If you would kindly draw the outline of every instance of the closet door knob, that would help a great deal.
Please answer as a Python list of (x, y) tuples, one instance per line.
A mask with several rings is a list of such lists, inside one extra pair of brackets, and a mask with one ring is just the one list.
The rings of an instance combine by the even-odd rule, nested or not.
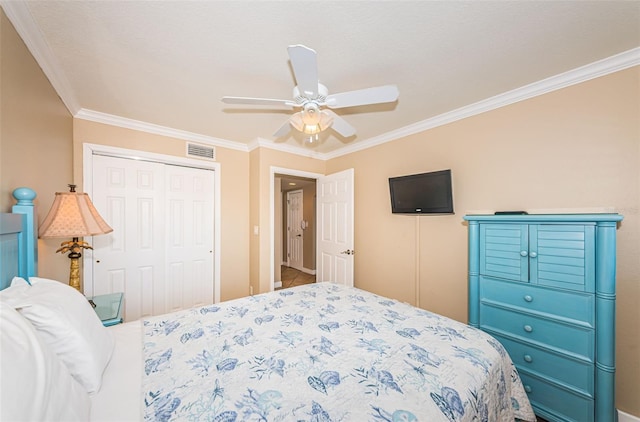
[(532, 258), (536, 258), (537, 257), (537, 253), (536, 252), (532, 252), (528, 255)]
[(526, 257), (528, 254), (528, 252), (524, 250), (523, 249), (520, 253), (520, 254), (522, 257)]

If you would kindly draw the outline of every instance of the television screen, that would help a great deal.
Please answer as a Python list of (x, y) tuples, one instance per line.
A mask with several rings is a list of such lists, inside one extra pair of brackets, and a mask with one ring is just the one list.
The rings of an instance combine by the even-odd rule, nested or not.
[(451, 169), (439, 171), (389, 178), (389, 183), (392, 209), (392, 213), (409, 214), (454, 214), (451, 174)]

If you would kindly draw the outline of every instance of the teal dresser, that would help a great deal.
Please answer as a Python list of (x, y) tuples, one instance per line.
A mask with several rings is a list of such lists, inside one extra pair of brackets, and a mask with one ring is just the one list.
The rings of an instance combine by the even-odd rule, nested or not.
[(469, 241), (468, 310), (469, 324), (490, 333), (505, 346), (516, 366), (537, 415), (549, 421), (612, 422), (617, 420), (614, 401), (615, 361), (615, 313), (616, 227), (622, 216), (615, 214), (543, 214), (539, 215), (467, 215)]

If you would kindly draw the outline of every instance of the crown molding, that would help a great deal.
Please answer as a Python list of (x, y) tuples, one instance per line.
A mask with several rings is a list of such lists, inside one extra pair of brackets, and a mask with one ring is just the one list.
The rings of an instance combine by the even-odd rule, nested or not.
[(0, 0), (0, 5), (27, 47), (30, 52), (71, 114), (73, 115), (80, 110), (79, 104), (66, 76), (60, 71), (61, 67), (42, 35), (31, 14), (28, 7), (27, 2), (17, 1)]
[(76, 118), (144, 132), (190, 141), (247, 152), (249, 150), (247, 145), (243, 143), (217, 138), (149, 123), (85, 109), (81, 109), (73, 116)]
[(512, 104), (606, 75), (632, 67), (640, 65), (640, 47), (638, 47), (621, 53), (586, 65), (498, 95), (416, 123), (354, 144), (343, 147), (333, 152), (324, 154), (324, 159), (330, 159), (366, 149), (453, 122)]
[(321, 160), (326, 160), (325, 154), (317, 152), (311, 149), (306, 148), (283, 143), (275, 143), (274, 141), (261, 138), (256, 138), (255, 140), (249, 143), (249, 152), (257, 148), (267, 148), (297, 155)]

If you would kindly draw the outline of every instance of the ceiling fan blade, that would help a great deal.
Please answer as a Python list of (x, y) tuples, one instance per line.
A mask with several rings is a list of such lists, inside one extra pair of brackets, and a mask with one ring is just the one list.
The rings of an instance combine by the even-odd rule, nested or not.
[(314, 99), (318, 97), (318, 82), (317, 55), (315, 51), (303, 45), (292, 45), (287, 48), (299, 91), (302, 95), (310, 99)]
[(272, 99), (262, 98), (240, 97), (225, 96), (221, 98), (223, 103), (230, 104), (237, 104), (260, 105), (277, 105), (281, 106), (294, 107), (298, 105), (290, 100)]
[(324, 110), (321, 112), (331, 116), (332, 120), (331, 128), (337, 132), (337, 133), (346, 138), (350, 137), (356, 134), (356, 130), (345, 120), (332, 111), (330, 110)]
[(396, 101), (399, 95), (398, 89), (396, 85), (387, 85), (382, 86), (328, 95), (326, 101), (326, 105), (330, 108), (343, 108), (364, 105), (384, 103)]
[(273, 136), (277, 138), (280, 138), (285, 136), (290, 132), (291, 126), (290, 121), (288, 118), (287, 121), (275, 132)]

